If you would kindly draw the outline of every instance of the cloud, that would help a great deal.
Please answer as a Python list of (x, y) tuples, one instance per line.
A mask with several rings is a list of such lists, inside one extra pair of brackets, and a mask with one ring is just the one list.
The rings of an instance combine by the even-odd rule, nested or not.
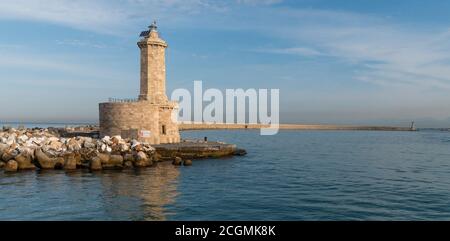
[(0, 3), (0, 19), (13, 19), (45, 22), (72, 27), (73, 28), (108, 34), (119, 34), (125, 31), (134, 23), (144, 20), (148, 22), (155, 18), (178, 19), (187, 14), (194, 14), (206, 9), (218, 11), (222, 10), (226, 7), (213, 1), (195, 0), (117, 0), (115, 1), (103, 0), (94, 1), (84, 0), (73, 1), (69, 0), (2, 0)]
[(283, 2), (283, 0), (236, 0), (236, 2), (240, 4), (255, 5), (272, 5), (277, 4)]
[(450, 32), (447, 25), (442, 27), (434, 26), (417, 27), (413, 28), (406, 24), (391, 22), (387, 19), (380, 17), (350, 12), (325, 10), (272, 8), (253, 12), (258, 16), (271, 16), (270, 21), (256, 18), (253, 23), (249, 21), (240, 27), (250, 29), (284, 42), (291, 46), (286, 48), (257, 48), (256, 51), (271, 53), (315, 57), (330, 57), (354, 68), (355, 72), (352, 78), (381, 86), (412, 87), (419, 89), (450, 89)]
[(297, 55), (304, 56), (312, 57), (320, 56), (324, 56), (325, 54), (315, 49), (307, 47), (293, 47), (291, 48), (266, 48), (256, 49), (253, 51), (258, 52), (264, 53), (283, 54)]
[(86, 47), (91, 48), (104, 49), (109, 47), (105, 44), (89, 41), (74, 39), (65, 39), (63, 40), (56, 40), (56, 44), (61, 45), (65, 45), (79, 47)]

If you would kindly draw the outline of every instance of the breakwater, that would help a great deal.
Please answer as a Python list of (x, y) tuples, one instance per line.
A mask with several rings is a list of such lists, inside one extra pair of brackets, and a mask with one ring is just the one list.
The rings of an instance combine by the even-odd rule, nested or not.
[(210, 142), (198, 140), (194, 141), (185, 140), (180, 143), (153, 146), (133, 139), (125, 139), (120, 136), (106, 136), (100, 139), (91, 137), (98, 135), (94, 127), (80, 127), (79, 129), (57, 128), (41, 129), (43, 128), (25, 129), (4, 128), (0, 133), (0, 168), (8, 172), (15, 172), (21, 170), (46, 169), (62, 169), (66, 170), (87, 169), (94, 171), (99, 171), (105, 169), (117, 169), (150, 167), (161, 161), (172, 161), (174, 165), (192, 165), (192, 160), (188, 159), (220, 157), (234, 155), (244, 155), (245, 151), (239, 149), (234, 145), (218, 142)]
[[(415, 131), (415, 128), (405, 127), (379, 126), (364, 126), (342, 125), (330, 125), (296, 124), (280, 124), (278, 129), (285, 130), (332, 130), (355, 131), (359, 130), (382, 131)], [(179, 123), (179, 130), (195, 130), (234, 129), (254, 129), (269, 128), (269, 125), (257, 124), (237, 124), (215, 123)]]

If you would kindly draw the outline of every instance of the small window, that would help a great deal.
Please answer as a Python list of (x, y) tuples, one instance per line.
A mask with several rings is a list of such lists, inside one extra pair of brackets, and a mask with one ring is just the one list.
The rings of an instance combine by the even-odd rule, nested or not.
[(166, 125), (162, 125), (162, 134), (165, 135), (166, 135)]

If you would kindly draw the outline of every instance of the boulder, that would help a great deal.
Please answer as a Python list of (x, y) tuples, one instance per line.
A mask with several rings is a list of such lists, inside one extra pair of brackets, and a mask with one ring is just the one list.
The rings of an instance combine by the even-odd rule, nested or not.
[(85, 139), (84, 140), (84, 145), (83, 143), (84, 148), (94, 149), (96, 148), (96, 144), (97, 143), (93, 142), (92, 138), (87, 138)]
[(135, 159), (133, 154), (127, 153), (129, 154), (125, 154), (124, 157), (124, 162), (131, 162), (131, 163), (135, 162)]
[(58, 140), (56, 141), (51, 141), (49, 145), (47, 147), (51, 150), (58, 151), (62, 149), (63, 145), (63, 143)]
[(185, 160), (183, 163), (184, 166), (192, 166), (192, 160)]
[(33, 164), (33, 160), (30, 154), (26, 152), (24, 152), (15, 157), (15, 161), (17, 162), (18, 166), (18, 170), (32, 170), (36, 168), (37, 167)]
[(233, 155), (242, 156), (246, 155), (247, 154), (246, 150), (242, 149), (236, 149), (233, 153)]
[(132, 168), (133, 168), (133, 162), (129, 161), (125, 161), (123, 167), (127, 169)]
[(69, 153), (64, 156), (65, 161), (64, 165), (64, 169), (66, 170), (75, 170), (77, 167), (77, 160), (74, 153)]
[(109, 162), (111, 155), (109, 154), (103, 153), (99, 153), (98, 152), (97, 157), (99, 157), (102, 163), (105, 163)]
[(0, 169), (4, 168), (5, 164), (4, 162), (0, 160)]
[(113, 136), (111, 139), (111, 141), (112, 143), (117, 145), (118, 144), (121, 142), (122, 142), (122, 140), (121, 136)]
[(141, 151), (136, 154), (134, 165), (136, 167), (144, 167), (151, 166), (153, 164), (152, 162), (147, 156), (144, 152)]
[(76, 152), (75, 151), (74, 156), (76, 163), (77, 166), (82, 166), (82, 161), (81, 154), (78, 152)]
[(84, 148), (82, 149), (81, 149), (79, 153), (80, 153), (81, 157), (81, 162), (88, 162), (97, 155), (97, 151), (96, 149)]
[[(35, 154), (35, 158), (36, 158), (35, 162), (36, 166), (40, 168), (41, 169), (55, 169), (56, 164), (59, 163), (58, 167), (61, 163), (61, 159), (56, 158), (52, 158), (48, 156), (40, 149), (36, 149)], [(63, 158), (62, 162), (64, 163), (64, 159)]]
[(26, 135), (22, 135), (18, 137), (17, 140), (19, 143), (25, 143), (27, 140), (28, 142), (29, 136)]
[(19, 154), (18, 150), (11, 148), (9, 149), (4, 151), (2, 156), (2, 160), (5, 162), (9, 162), (8, 161), (13, 159)]
[(130, 145), (125, 143), (118, 144), (120, 145), (120, 152), (123, 153), (128, 152), (130, 149)]
[(98, 171), (102, 170), (102, 162), (100, 158), (99, 157), (96, 157), (92, 158), (92, 159), (90, 163), (90, 170), (93, 171)]
[(2, 143), (0, 143), (0, 158), (3, 154), (5, 150), (6, 152), (7, 148), (8, 150), (10, 146), (6, 144)]
[(59, 170), (64, 169), (64, 167), (65, 161), (63, 157), (59, 157), (55, 158), (55, 164), (54, 169), (58, 169)]
[(81, 146), (76, 139), (72, 138), (73, 139), (70, 139), (66, 142), (67, 148), (69, 151), (79, 151), (81, 148)]
[(6, 164), (4, 168), (5, 172), (17, 172), (18, 168), (18, 163), (14, 160), (9, 160)]
[(103, 169), (108, 169), (123, 168), (123, 164), (124, 160), (122, 156), (120, 155), (112, 155), (108, 158), (110, 159), (106, 162), (103, 162), (102, 160), (102, 165)]
[(175, 157), (175, 158), (172, 163), (173, 165), (178, 166), (182, 165), (182, 158), (178, 157)]

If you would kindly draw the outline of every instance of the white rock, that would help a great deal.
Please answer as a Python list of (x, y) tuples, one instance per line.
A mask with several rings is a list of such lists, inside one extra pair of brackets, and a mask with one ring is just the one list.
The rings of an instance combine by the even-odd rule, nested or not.
[(17, 138), (17, 139), (19, 143), (24, 143), (29, 139), (27, 135), (22, 135)]
[(106, 137), (102, 138), (102, 142), (105, 143), (110, 143), (111, 142), (111, 138), (108, 136), (104, 136)]
[(123, 152), (129, 151), (130, 148), (129, 145), (128, 145), (124, 143), (125, 144), (120, 144), (120, 151)]
[(132, 143), (131, 148), (135, 149), (134, 148), (137, 146), (142, 144), (136, 140), (132, 140)]
[(102, 152), (105, 152), (107, 148), (107, 145), (106, 144), (102, 144), (101, 147)]
[(16, 139), (15, 136), (11, 136), (13, 135), (9, 136), (6, 142), (5, 143), (9, 145), (13, 145), (12, 144), (16, 143)]
[(47, 140), (47, 141), (52, 142), (59, 142), (60, 141), (59, 138), (55, 137), (49, 137)]

